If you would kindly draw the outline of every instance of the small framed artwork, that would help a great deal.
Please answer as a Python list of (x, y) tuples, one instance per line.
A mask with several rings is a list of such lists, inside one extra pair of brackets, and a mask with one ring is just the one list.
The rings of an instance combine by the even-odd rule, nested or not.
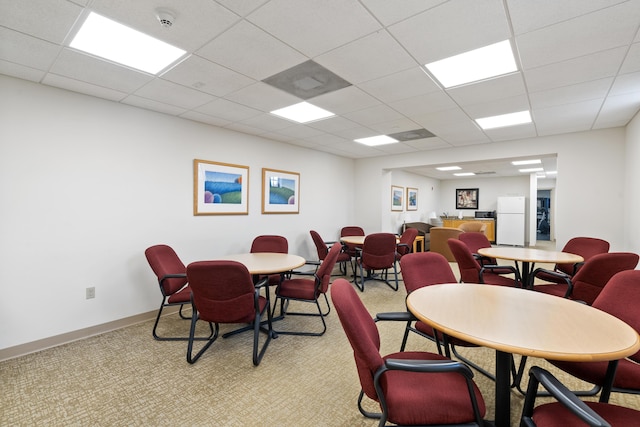
[(404, 187), (392, 186), (391, 189), (391, 211), (403, 211)]
[(471, 209), (478, 210), (479, 192), (479, 188), (468, 188), (466, 189), (456, 189), (456, 209)]
[(262, 185), (262, 214), (299, 214), (300, 185), (300, 174), (295, 172), (282, 171), (263, 168)]
[(406, 210), (409, 211), (416, 211), (418, 208), (418, 189), (414, 188), (409, 188), (408, 186), (407, 190), (406, 199)]
[(194, 164), (194, 215), (248, 215), (248, 189), (249, 167), (245, 166), (195, 159)]

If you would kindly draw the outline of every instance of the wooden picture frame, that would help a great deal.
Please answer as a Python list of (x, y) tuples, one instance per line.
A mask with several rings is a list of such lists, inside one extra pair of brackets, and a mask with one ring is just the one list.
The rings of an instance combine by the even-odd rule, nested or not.
[(403, 199), (404, 197), (404, 188), (397, 186), (391, 186), (391, 211), (403, 211), (403, 207), (404, 203)]
[(479, 195), (479, 188), (465, 188), (463, 189), (456, 189), (456, 209), (471, 209), (476, 210), (478, 209)]
[(413, 188), (407, 187), (406, 196), (406, 210), (409, 211), (417, 211), (418, 209), (418, 190), (417, 188)]
[(194, 159), (194, 199), (193, 203), (194, 215), (248, 215), (248, 199), (249, 167), (245, 166), (198, 159)]
[(300, 189), (300, 173), (294, 172), (262, 168), (262, 214), (299, 214)]

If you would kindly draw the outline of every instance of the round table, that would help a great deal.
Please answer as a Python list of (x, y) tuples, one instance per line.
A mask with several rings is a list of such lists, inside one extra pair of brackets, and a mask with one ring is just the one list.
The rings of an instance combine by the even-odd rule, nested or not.
[(305, 264), (306, 260), (302, 257), (297, 255), (289, 254), (264, 252), (258, 253), (246, 253), (225, 255), (218, 259), (236, 261), (244, 264), (252, 275), (271, 274), (285, 272), (300, 267)]
[(640, 349), (640, 337), (634, 329), (619, 319), (595, 308), (566, 299), (537, 292), (501, 286), (456, 283), (430, 286), (413, 291), (407, 298), (407, 307), (418, 319), (453, 337), (496, 350), (496, 380), (495, 385), (496, 401), (495, 414), (497, 427), (509, 426), (510, 420), (510, 371), (512, 354), (517, 354), (554, 360), (577, 361), (613, 361), (633, 354)]
[(566, 252), (545, 250), (532, 248), (512, 247), (491, 247), (489, 248), (482, 248), (478, 249), (478, 254), (486, 257), (518, 261), (522, 263), (522, 267), (521, 271), (523, 287), (529, 286), (529, 275), (533, 268), (536, 262), (559, 264), (569, 263), (573, 264), (585, 261), (582, 256)]

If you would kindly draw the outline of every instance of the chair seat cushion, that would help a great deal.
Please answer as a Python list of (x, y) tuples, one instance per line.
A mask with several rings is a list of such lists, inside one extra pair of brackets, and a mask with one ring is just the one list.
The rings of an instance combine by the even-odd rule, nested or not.
[(170, 304), (178, 304), (189, 303), (191, 300), (191, 290), (188, 285), (179, 291), (171, 295), (166, 301)]
[[(414, 328), (424, 334), (434, 338), (434, 332), (433, 328), (429, 325), (421, 321), (416, 321)], [(449, 343), (450, 343), (456, 346), (463, 347), (477, 347), (477, 345), (468, 342), (454, 337), (449, 337)], [(441, 342), (445, 341), (442, 332), (438, 331), (437, 330), (438, 340)]]
[[(532, 417), (538, 427), (582, 427), (587, 425), (568, 410), (568, 409), (558, 402), (554, 402), (537, 406)], [(588, 406), (596, 412), (614, 427), (631, 426), (640, 424), (640, 411), (611, 404), (606, 404), (595, 402), (585, 402)]]
[(491, 273), (485, 270), (483, 274), (483, 280), (485, 284), (514, 287), (520, 284), (517, 282), (514, 279), (496, 274)]
[[(594, 384), (603, 384), (608, 363), (607, 361), (599, 362), (569, 362), (548, 360), (550, 363), (559, 368), (584, 381)], [(640, 390), (640, 364), (634, 362), (626, 359), (621, 359), (618, 364), (613, 386), (619, 388)]]
[(283, 281), (277, 289), (275, 293), (279, 296), (293, 299), (306, 300), (314, 300), (316, 297), (316, 284), (314, 280), (299, 278), (294, 278)]
[(560, 297), (564, 297), (568, 289), (568, 285), (566, 283), (562, 284), (553, 284), (544, 285), (546, 284), (535, 285), (534, 288), (535, 291), (542, 292), (547, 294), (556, 296)]
[[(386, 372), (381, 382), (387, 400), (388, 410), (388, 421), (399, 425), (452, 424), (470, 422), (474, 421), (474, 415), (464, 376), (454, 373), (434, 373), (422, 374), (411, 372), (393, 370)], [(445, 360), (449, 359), (437, 354), (424, 352), (401, 352), (388, 355), (383, 359)], [(479, 390), (474, 386), (480, 412), (484, 417), (485, 411), (485, 404)]]

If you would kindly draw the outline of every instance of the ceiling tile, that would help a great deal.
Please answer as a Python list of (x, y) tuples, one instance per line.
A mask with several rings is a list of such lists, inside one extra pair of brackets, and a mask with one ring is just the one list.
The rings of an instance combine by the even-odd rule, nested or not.
[(603, 100), (606, 96), (613, 82), (613, 77), (578, 84), (574, 85), (551, 89), (545, 91), (533, 92), (530, 95), (531, 104), (533, 108), (542, 108), (597, 99)]
[(28, 6), (22, 2), (13, 0), (0, 0), (0, 26), (15, 30), (38, 38), (56, 43), (62, 43), (67, 35), (69, 30), (82, 12), (83, 8), (65, 0), (30, 0)]
[(358, 87), (371, 95), (384, 102), (388, 103), (408, 98), (441, 90), (439, 86), (428, 76), (423, 68), (419, 67), (412, 68), (359, 84)]
[(133, 93), (138, 96), (187, 109), (193, 109), (202, 105), (212, 100), (213, 96), (171, 82), (160, 79), (155, 79)]
[(625, 58), (622, 66), (619, 73), (624, 74), (636, 71), (640, 71), (640, 43), (636, 43), (631, 45)]
[(362, 3), (383, 25), (388, 26), (392, 24), (405, 19), (443, 3), (449, 0), (403, 0), (400, 8), (397, 3), (387, 0), (363, 0)]
[(259, 28), (245, 21), (242, 21), (195, 52), (200, 56), (244, 75), (260, 80), (270, 76), (307, 60), (306, 57)]
[(51, 65), (60, 51), (59, 45), (49, 42), (15, 31), (0, 27), (0, 59), (2, 59), (40, 70), (47, 70)]
[(379, 105), (380, 102), (355, 86), (352, 86), (333, 92), (321, 95), (308, 101), (312, 104), (337, 114), (346, 114), (352, 112)]
[(126, 95), (126, 93), (114, 90), (97, 85), (49, 73), (45, 77), (41, 83), (51, 86), (62, 88), (68, 90), (85, 94), (100, 98), (116, 101), (123, 99)]
[(264, 112), (268, 112), (301, 102), (301, 99), (261, 82), (257, 82), (253, 84), (237, 91), (229, 94), (223, 98), (237, 103), (249, 106), (253, 108), (258, 109)]
[(252, 22), (275, 37), (284, 41), (297, 50), (310, 58), (314, 58), (321, 54), (378, 30), (382, 27), (362, 6), (357, 0), (325, 0), (321, 1), (309, 0), (273, 0), (248, 16), (248, 20)]
[(197, 108), (195, 110), (202, 113), (234, 122), (257, 116), (263, 113), (261, 111), (220, 98), (212, 101)]
[(521, 73), (517, 72), (508, 75), (495, 78), (476, 83), (460, 86), (446, 91), (460, 106), (471, 105), (485, 103), (503, 98), (508, 98), (526, 94), (526, 88)]

